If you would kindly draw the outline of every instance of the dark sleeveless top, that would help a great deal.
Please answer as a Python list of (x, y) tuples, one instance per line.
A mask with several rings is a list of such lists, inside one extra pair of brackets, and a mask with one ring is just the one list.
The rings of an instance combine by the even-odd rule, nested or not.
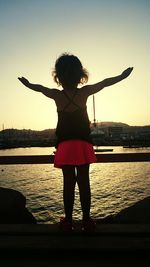
[[(86, 106), (82, 108), (76, 104), (73, 100), (75, 96), (77, 91), (75, 93), (71, 99), (63, 90), (63, 92), (68, 99), (69, 100), (67, 104), (62, 111), (57, 111), (58, 113), (58, 121), (56, 130), (57, 142), (56, 146), (61, 142), (66, 140), (77, 139), (84, 140), (90, 143), (92, 143), (92, 140), (90, 136), (90, 122), (88, 117), (87, 110)], [(71, 103), (78, 107), (77, 108), (75, 111), (69, 112), (66, 111), (67, 108)]]

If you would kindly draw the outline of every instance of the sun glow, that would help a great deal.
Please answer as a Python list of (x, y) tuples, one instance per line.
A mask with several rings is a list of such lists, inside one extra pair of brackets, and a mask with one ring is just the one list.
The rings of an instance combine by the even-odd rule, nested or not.
[[(95, 95), (96, 105), (96, 119), (99, 121), (120, 121), (132, 125), (144, 125), (149, 124), (150, 112), (149, 105), (150, 93), (148, 85), (150, 62), (149, 55), (150, 37), (148, 34), (150, 22), (150, 1), (122, 1), (116, 0), (112, 3), (109, 1), (72, 1), (64, 0), (62, 4), (58, 1), (37, 1), (33, 1), (24, 1), (6, 2), (0, 2), (1, 42), (0, 46), (1, 52), (1, 63), (0, 67), (1, 77), (0, 97), (1, 101), (0, 110), (0, 125), (5, 125), (5, 128), (27, 128), (40, 130), (50, 128), (55, 128), (57, 121), (57, 115), (54, 101), (21, 85), (17, 79), (18, 76), (24, 76), (34, 83), (40, 83), (50, 88), (56, 88), (57, 86), (54, 82), (51, 74), (57, 57), (64, 52), (70, 52), (78, 56), (90, 74), (89, 83), (95, 83), (108, 77), (114, 76), (119, 74), (128, 67), (133, 66), (134, 70), (131, 76), (127, 79), (118, 84), (103, 90)], [(90, 119), (93, 119), (92, 100), (91, 96), (88, 101), (88, 110)]]

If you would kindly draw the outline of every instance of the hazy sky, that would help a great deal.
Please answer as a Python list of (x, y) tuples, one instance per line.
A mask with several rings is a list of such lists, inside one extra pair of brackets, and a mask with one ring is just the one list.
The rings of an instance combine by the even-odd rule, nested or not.
[[(88, 70), (90, 75), (88, 84), (95, 83), (105, 78), (117, 75), (129, 66), (133, 66), (134, 70), (131, 76), (119, 83), (110, 87), (104, 89), (95, 95), (96, 103), (96, 119), (99, 121), (113, 121), (122, 122), (132, 125), (143, 125), (150, 124), (150, 90), (149, 86), (150, 58), (150, 36), (149, 32), (150, 22), (150, 0), (52, 0), (0, 0), (0, 77), (0, 129), (1, 131), (3, 123), (5, 128), (22, 128), (39, 130), (51, 128), (55, 128), (57, 121), (57, 117), (56, 108), (53, 100), (47, 98), (40, 93), (35, 92), (23, 86), (17, 79), (18, 76), (24, 76), (34, 83), (39, 83), (50, 88), (57, 88), (57, 86), (53, 81), (51, 74), (57, 57), (64, 52), (69, 52), (77, 55)], [(93, 120), (92, 103), (92, 97), (90, 97), (88, 103), (88, 110), (90, 119)]]

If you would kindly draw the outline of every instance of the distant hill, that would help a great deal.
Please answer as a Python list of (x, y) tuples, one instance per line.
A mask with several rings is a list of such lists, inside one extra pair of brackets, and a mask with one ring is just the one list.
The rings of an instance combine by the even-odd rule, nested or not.
[(34, 135), (37, 136), (41, 136), (39, 135), (46, 136), (51, 136), (55, 135), (55, 129), (50, 129), (40, 130), (42, 131), (38, 130), (24, 129), (18, 129), (10, 128), (12, 129), (7, 129), (0, 131), (0, 134), (3, 134), (11, 136), (16, 135), (14, 136), (19, 136), (23, 135), (24, 137), (27, 136), (31, 135), (34, 136)]
[(45, 146), (54, 146), (56, 142), (55, 129), (49, 129), (41, 131), (37, 131), (28, 129), (21, 129), (23, 130), (15, 129), (6, 129), (1, 131), (0, 132), (0, 148), (6, 148), (25, 147), (29, 147), (34, 146), (32, 147)]
[[(125, 138), (130, 140), (131, 138), (137, 141), (136, 145), (150, 146), (150, 125), (144, 126), (130, 126), (127, 124), (120, 122), (98, 122), (97, 125), (100, 132), (103, 133), (99, 142), (95, 140), (95, 144), (104, 145), (124, 145), (122, 140), (121, 134), (124, 134)], [(48, 147), (56, 145), (56, 140), (55, 129), (47, 129), (40, 131), (33, 130), (29, 129), (6, 129), (1, 131), (0, 132), (0, 149), (8, 148), (25, 147)], [(118, 127), (118, 129), (112, 129), (108, 127)], [(94, 125), (91, 125), (91, 129), (94, 130)], [(128, 143), (125, 145), (129, 145)], [(135, 146), (135, 141), (134, 144)]]
[(105, 122), (98, 122), (97, 125), (103, 127), (131, 127), (129, 125), (121, 122), (116, 122), (109, 121)]
[[(41, 135), (46, 137), (50, 136), (54, 137), (55, 135), (55, 129), (49, 129), (39, 130), (23, 129), (19, 129), (9, 128), (11, 129), (7, 129), (0, 131), (0, 135), (6, 133), (4, 134), (20, 136), (21, 135), (27, 136), (28, 135), (34, 135), (39, 136)], [(150, 125), (136, 126), (131, 126), (125, 123), (119, 122), (107, 121), (103, 121), (105, 122), (97, 122), (96, 125), (100, 127), (120, 127), (133, 129), (136, 128), (142, 128), (146, 130), (150, 130)], [(93, 123), (92, 124), (93, 126)]]

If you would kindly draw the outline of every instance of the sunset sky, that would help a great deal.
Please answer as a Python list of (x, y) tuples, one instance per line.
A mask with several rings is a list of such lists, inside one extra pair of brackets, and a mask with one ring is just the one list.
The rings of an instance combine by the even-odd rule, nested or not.
[[(90, 84), (98, 82), (106, 78), (121, 74), (123, 70), (129, 67), (134, 67), (133, 73), (125, 80), (115, 85), (104, 89), (95, 95), (96, 105), (96, 118), (99, 122), (106, 121), (124, 122), (130, 125), (146, 125), (150, 124), (150, 39), (149, 29), (150, 27), (150, 0), (144, 0), (46, 0), (0, 0), (0, 85), (0, 131), (3, 127), (8, 128), (42, 130), (50, 128), (55, 128), (57, 121), (57, 117), (56, 108), (53, 100), (47, 98), (40, 93), (35, 92), (25, 87), (18, 81), (17, 77), (23, 76), (33, 83), (39, 83), (50, 88), (57, 88), (51, 75), (56, 60), (59, 55), (64, 52), (69, 52), (79, 57), (84, 67), (87, 68), (90, 74), (88, 83)], [(92, 101), (92, 96), (88, 101), (88, 109), (90, 120), (93, 120)]]

